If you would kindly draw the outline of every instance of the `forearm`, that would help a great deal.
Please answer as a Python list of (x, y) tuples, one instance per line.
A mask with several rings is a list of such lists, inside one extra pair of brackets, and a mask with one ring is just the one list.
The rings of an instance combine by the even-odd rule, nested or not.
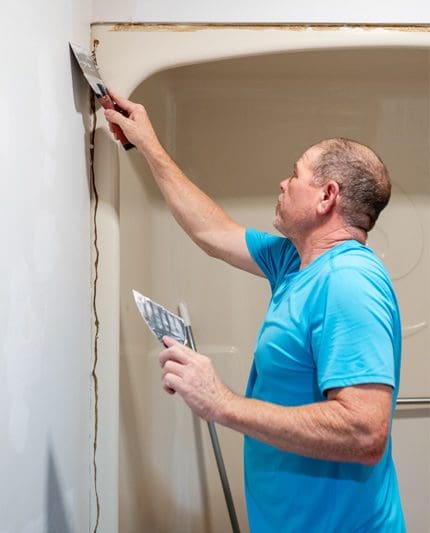
[(385, 447), (385, 438), (382, 432), (375, 432), (370, 424), (363, 422), (359, 416), (355, 416), (338, 401), (332, 400), (296, 407), (285, 407), (253, 399), (244, 398), (231, 393), (216, 417), (216, 421), (230, 428), (285, 451), (315, 458), (335, 461), (374, 464), (379, 460)]
[(211, 255), (217, 255), (217, 240), (223, 231), (228, 232), (232, 226), (238, 226), (224, 210), (219, 207), (216, 203), (193, 183), (187, 177), (171, 158), (158, 141), (155, 141), (140, 150), (146, 159), (156, 182), (166, 202), (174, 217), (179, 224), (198, 245)]
[(373, 383), (331, 389), (327, 391), (327, 400), (296, 407), (286, 407), (254, 399), (244, 398), (235, 394), (223, 384), (215, 372), (210, 359), (165, 336), (162, 341), (169, 347), (160, 354), (160, 364), (163, 370), (163, 387), (178, 392), (193, 412), (204, 419), (213, 421), (288, 452), (315, 458), (344, 462), (355, 462), (371, 465), (377, 463), (384, 453), (389, 431), (392, 402), (392, 388), (388, 385)]
[[(230, 250), (234, 251), (237, 247), (237, 240), (242, 241), (243, 228), (232, 220), (219, 206), (190, 181), (162, 147), (154, 130), (145, 109), (142, 105), (136, 104), (110, 92), (111, 97), (128, 115), (128, 117), (114, 110), (105, 110), (105, 114), (112, 130), (112, 124), (117, 124), (122, 130), (130, 142), (134, 144), (139, 151), (146, 159), (157, 183), (174, 217), (181, 226), (198, 245), (210, 254), (228, 261)], [(235, 241), (226, 243), (226, 237), (233, 234), (237, 237)], [(256, 270), (253, 265), (250, 270)]]

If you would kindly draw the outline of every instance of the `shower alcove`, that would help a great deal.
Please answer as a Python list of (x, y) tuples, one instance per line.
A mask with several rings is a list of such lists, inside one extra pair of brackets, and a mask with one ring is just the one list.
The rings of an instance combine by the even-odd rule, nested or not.
[[(389, 28), (209, 27), (197, 26), (93, 25), (93, 39), (97, 39), (97, 58), (103, 78), (119, 93), (145, 105), (164, 146), (188, 176), (242, 224), (270, 231), (279, 183), (306, 147), (325, 137), (344, 136), (369, 144), (380, 154), (390, 170), (393, 183), (392, 201), (369, 236), (369, 243), (383, 259), (394, 282), (401, 306), (404, 337), (404, 358), (400, 397), (430, 396), (430, 361), (426, 354), (430, 341), (430, 290), (427, 277), (430, 270), (430, 158), (430, 33)], [(229, 522), (205, 424), (195, 419), (179, 398), (162, 393), (157, 355), (161, 346), (151, 336), (137, 312), (130, 290), (134, 288), (176, 312), (179, 301), (188, 305), (199, 350), (209, 355), (223, 380), (238, 393), (244, 392), (254, 343), (270, 295), (267, 283), (205, 256), (178, 228), (165, 206), (143, 158), (135, 151), (125, 152), (111, 140), (102, 114), (98, 112), (95, 151), (95, 175), (99, 199), (96, 216), (100, 253), (96, 299), (100, 323), (97, 370), (99, 381), (98, 488), (101, 505), (101, 530), (126, 532), (229, 532)], [(398, 408), (393, 427), (394, 447), (406, 517), (411, 531), (426, 531), (429, 526), (430, 460), (426, 451), (430, 443), (429, 408)], [(221, 427), (217, 428), (242, 530), (247, 531), (242, 475), (242, 436)]]

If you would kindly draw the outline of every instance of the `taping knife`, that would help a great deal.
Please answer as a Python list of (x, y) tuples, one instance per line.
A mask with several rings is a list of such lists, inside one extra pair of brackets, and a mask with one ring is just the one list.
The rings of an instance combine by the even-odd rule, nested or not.
[[(101, 78), (96, 64), (90, 52), (78, 45), (68, 42), (80, 67), (87, 81), (94, 92), (101, 106), (106, 109), (113, 109), (119, 112), (125, 116), (128, 116), (127, 112), (114, 103), (108, 93), (106, 85)], [(125, 149), (128, 150), (134, 147), (134, 145), (128, 141), (120, 127), (114, 123), (113, 126), (114, 132)]]
[(186, 332), (184, 320), (175, 314), (169, 311), (162, 306), (144, 296), (134, 289), (133, 292), (134, 300), (143, 319), (151, 331), (161, 343), (164, 335), (171, 337), (183, 344), (186, 344)]

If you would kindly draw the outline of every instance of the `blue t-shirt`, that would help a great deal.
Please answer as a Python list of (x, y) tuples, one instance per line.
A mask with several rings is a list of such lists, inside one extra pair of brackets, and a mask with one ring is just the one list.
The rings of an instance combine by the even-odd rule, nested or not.
[[(386, 270), (372, 251), (354, 240), (341, 243), (319, 256), (300, 271), (300, 259), (294, 245), (287, 239), (248, 229), (246, 233), (246, 240), (249, 251), (270, 282), (272, 295), (266, 316), (259, 333), (247, 389), (247, 396), (285, 406), (296, 406), (325, 401), (327, 389), (369, 383), (387, 384), (393, 387), (393, 414), (399, 385), (401, 346), (401, 326), (396, 298)], [(389, 439), (383, 458), (374, 466), (315, 459), (284, 451), (245, 436), (245, 485), (249, 522), (252, 533), (315, 532), (405, 532), (405, 527)]]

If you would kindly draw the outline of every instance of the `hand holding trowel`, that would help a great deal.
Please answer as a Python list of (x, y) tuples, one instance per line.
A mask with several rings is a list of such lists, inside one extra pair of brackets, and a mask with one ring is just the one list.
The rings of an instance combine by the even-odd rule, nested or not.
[[(102, 80), (98, 71), (97, 66), (90, 53), (90, 52), (75, 44), (69, 43), (79, 65), (87, 81), (94, 92), (99, 102), (104, 109), (113, 109), (126, 116), (128, 116), (127, 112), (118, 106), (112, 99), (105, 84)], [(111, 126), (113, 132), (127, 151), (135, 146), (128, 141), (128, 140), (119, 126), (113, 123)]]
[[(187, 344), (196, 353), (196, 347), (191, 327), (190, 318), (185, 304), (181, 303), (179, 306), (181, 317), (169, 311), (162, 306), (139, 293), (139, 292), (133, 289), (133, 295), (137, 306), (142, 317), (150, 330), (160, 342), (164, 344), (163, 339), (166, 335), (174, 339), (182, 344)], [(213, 421), (207, 421), (208, 428), (222, 486), (233, 533), (240, 533), (240, 529), (228, 479), (215, 425)], [(174, 393), (174, 389), (165, 389), (170, 393)]]

